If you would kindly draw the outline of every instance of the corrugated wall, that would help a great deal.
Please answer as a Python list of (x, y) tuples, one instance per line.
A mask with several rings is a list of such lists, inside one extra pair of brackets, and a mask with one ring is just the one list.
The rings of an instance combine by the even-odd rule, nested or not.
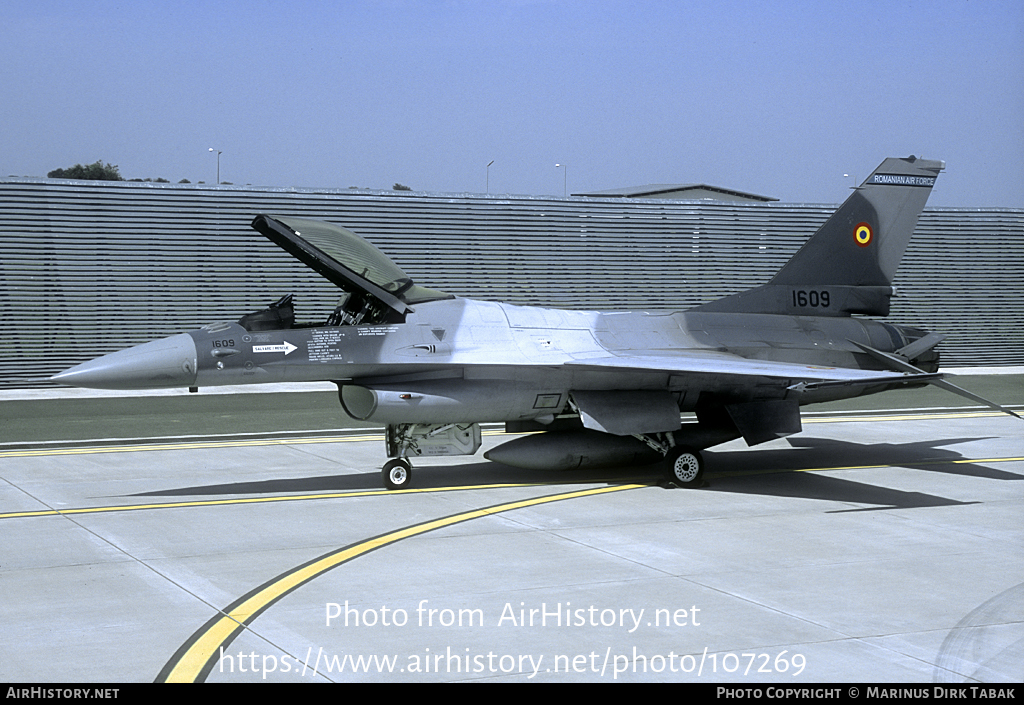
[[(336, 304), (337, 290), (248, 227), (255, 213), (319, 218), (348, 227), (377, 244), (419, 283), (463, 296), (525, 304), (592, 309), (682, 309), (766, 282), (836, 206), (575, 198), (567, 199), (352, 191), (284, 190), (208, 186), (0, 179), (0, 388), (45, 386), (48, 375), (100, 354), (259, 309), (285, 294), (295, 293), (299, 320), (324, 320)], [(927, 209), (923, 215), (895, 283), (901, 292), (889, 320), (952, 334), (941, 347), (945, 365), (1004, 365), (1024, 363), (1024, 209)]]

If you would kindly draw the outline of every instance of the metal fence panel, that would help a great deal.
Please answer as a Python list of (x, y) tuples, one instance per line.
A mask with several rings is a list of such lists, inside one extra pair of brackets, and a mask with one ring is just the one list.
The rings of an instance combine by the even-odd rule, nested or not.
[[(327, 220), (356, 231), (386, 252), (418, 283), (461, 296), (582, 310), (683, 309), (766, 282), (833, 211), (836, 205), (583, 198), (554, 198), (321, 190), (12, 179), (0, 181), (0, 389), (47, 386), (49, 375), (103, 353), (260, 309), (285, 294), (295, 293), (299, 321), (325, 320), (338, 301), (337, 289), (251, 230), (249, 223), (258, 212)], [(1024, 365), (1024, 209), (925, 209), (895, 282), (902, 295), (894, 301), (890, 320), (952, 334), (941, 346), (944, 365)]]

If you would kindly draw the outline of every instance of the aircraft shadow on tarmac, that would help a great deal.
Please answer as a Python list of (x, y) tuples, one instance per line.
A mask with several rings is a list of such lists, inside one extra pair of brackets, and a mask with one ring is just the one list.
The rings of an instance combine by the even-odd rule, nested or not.
[(787, 439), (792, 448), (717, 454), (712, 460), (718, 476), (708, 488), (716, 491), (849, 502), (877, 506), (837, 511), (848, 512), (972, 504), (925, 493), (907, 491), (860, 482), (820, 472), (805, 472), (809, 470), (852, 468), (899, 467), (929, 472), (1011, 481), (1024, 480), (1024, 476), (968, 461), (961, 453), (944, 446), (987, 440), (983, 438), (961, 438), (919, 441), (900, 444), (883, 443), (863, 444), (846, 441), (801, 437)]
[[(967, 461), (961, 453), (944, 447), (987, 439), (981, 438), (961, 438), (900, 443), (861, 444), (853, 442), (800, 437), (788, 440), (792, 448), (775, 448), (737, 452), (706, 453), (709, 463), (708, 481), (702, 491), (712, 491), (869, 504), (876, 506), (841, 511), (861, 511), (970, 504), (938, 496), (873, 485), (810, 470), (896, 466), (924, 471), (1001, 480), (1023, 480), (1024, 476)], [(414, 469), (416, 489), (440, 489), (448, 487), (484, 487), (495, 484), (575, 484), (632, 482), (662, 484), (656, 466), (560, 471), (522, 470), (491, 462), (451, 465), (419, 466)], [(204, 496), (326, 493), (382, 489), (380, 474), (363, 472), (300, 478), (288, 478), (185, 487), (140, 493), (130, 496)]]

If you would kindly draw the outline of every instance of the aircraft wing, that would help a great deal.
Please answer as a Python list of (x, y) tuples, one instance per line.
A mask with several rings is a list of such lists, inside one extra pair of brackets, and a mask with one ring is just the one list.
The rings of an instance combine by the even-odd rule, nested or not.
[[(939, 373), (898, 373), (750, 359), (713, 350), (687, 350), (672, 354), (612, 356), (573, 361), (565, 364), (574, 368), (606, 371), (660, 371), (670, 375), (700, 377), (696, 381), (699, 391), (726, 392), (738, 387), (747, 388), (767, 378), (777, 380), (779, 385), (799, 394), (805, 391), (838, 386), (870, 386), (884, 384), (930, 381), (942, 377)], [(667, 390), (639, 390), (635, 391), (615, 391), (573, 392), (574, 402), (585, 428), (624, 435), (677, 430), (681, 427), (678, 408)], [(728, 402), (723, 407), (742, 436), (750, 446), (801, 431), (799, 401), (795, 398)]]
[(579, 360), (565, 363), (573, 367), (607, 370), (612, 369), (643, 371), (661, 371), (672, 374), (720, 375), (739, 378), (765, 377), (791, 381), (791, 386), (802, 384), (801, 389), (837, 385), (869, 385), (908, 381), (908, 377), (919, 379), (935, 376), (923, 373), (910, 375), (848, 368), (819, 366), (744, 358), (733, 354), (710, 350), (688, 350), (664, 355), (644, 355), (612, 356)]

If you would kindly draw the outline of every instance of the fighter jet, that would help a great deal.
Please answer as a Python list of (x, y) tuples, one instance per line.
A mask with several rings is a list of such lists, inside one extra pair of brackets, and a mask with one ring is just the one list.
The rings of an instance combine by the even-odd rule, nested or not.
[[(351, 419), (385, 426), (386, 462), (382, 481), (390, 490), (410, 487), (413, 458), (475, 454), (481, 446), (480, 423), (502, 423), (512, 432), (536, 431), (489, 450), (483, 457), (516, 467), (561, 469), (660, 462), (667, 481), (683, 487), (702, 486), (705, 463), (699, 451), (741, 437), (751, 446), (801, 431), (801, 406), (931, 383), (1003, 411), (1012, 412), (948, 383), (938, 371), (940, 334), (866, 318), (888, 316), (895, 273), (943, 162), (912, 157), (885, 159), (767, 284), (683, 311), (576, 311), (513, 305), (462, 298), (416, 284), (374, 245), (338, 225), (286, 216), (256, 215), (252, 227), (340, 288), (340, 304), (324, 323), (297, 324), (291, 295), (264, 310), (106, 355), (54, 375), (53, 382), (82, 387), (132, 389), (320, 381), (336, 382), (342, 411)], [(693, 412), (696, 420), (683, 424), (681, 412)]]

